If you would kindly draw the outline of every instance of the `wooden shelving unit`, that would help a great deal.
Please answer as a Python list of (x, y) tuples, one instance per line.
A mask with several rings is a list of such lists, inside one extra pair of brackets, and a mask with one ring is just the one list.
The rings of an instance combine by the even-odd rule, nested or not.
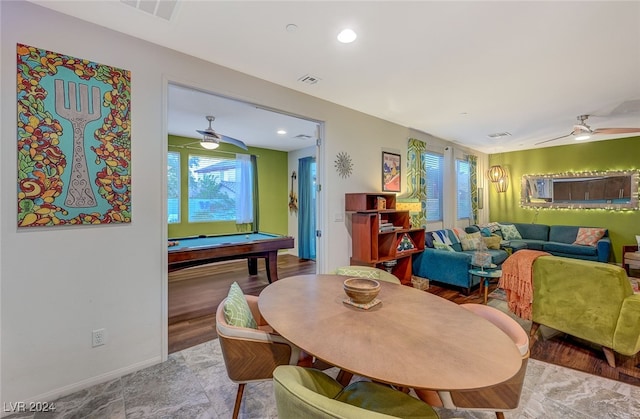
[[(345, 197), (345, 210), (351, 214), (352, 236), (352, 248), (351, 265), (359, 265), (374, 266), (382, 269), (386, 269), (384, 262), (396, 261), (396, 265), (392, 269), (392, 273), (400, 279), (403, 284), (411, 285), (412, 267), (412, 255), (424, 251), (425, 231), (421, 228), (411, 228), (409, 212), (396, 210), (396, 195), (383, 193), (347, 193)], [(413, 244), (414, 248), (409, 250), (398, 250), (399, 243), (406, 235)], [(386, 224), (394, 227), (390, 230), (380, 229)]]

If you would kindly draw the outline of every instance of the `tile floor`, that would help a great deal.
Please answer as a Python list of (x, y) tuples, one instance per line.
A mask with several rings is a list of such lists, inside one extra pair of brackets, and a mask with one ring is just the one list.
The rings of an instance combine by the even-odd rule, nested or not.
[[(12, 414), (8, 418), (110, 418), (118, 419), (149, 418), (193, 419), (198, 418), (230, 418), (237, 388), (227, 377), (218, 340), (216, 339), (171, 355), (168, 361), (70, 395), (55, 401), (57, 412), (44, 414)], [(520, 408), (516, 411), (505, 413), (506, 418), (581, 418), (640, 418), (640, 388), (534, 360), (529, 361)], [(246, 385), (240, 418), (277, 418), (272, 382), (265, 382)], [(441, 418), (495, 418), (494, 413), (482, 412), (454, 411), (438, 409)], [(327, 372), (335, 376), (338, 370), (332, 369)]]

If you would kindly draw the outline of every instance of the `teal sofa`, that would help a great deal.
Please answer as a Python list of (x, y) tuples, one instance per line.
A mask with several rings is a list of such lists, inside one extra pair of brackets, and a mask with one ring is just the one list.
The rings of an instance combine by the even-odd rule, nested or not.
[(543, 256), (536, 259), (533, 265), (533, 293), (531, 341), (533, 346), (539, 325), (544, 325), (579, 338), (602, 346), (608, 363), (615, 368), (615, 353), (631, 357), (640, 351), (640, 294), (634, 294), (632, 287), (624, 269), (616, 265), (554, 256)]
[[(417, 276), (430, 279), (429, 280), (462, 288), (465, 293), (470, 294), (472, 288), (479, 284), (480, 278), (469, 273), (469, 270), (474, 267), (472, 260), (474, 250), (463, 250), (461, 245), (453, 230), (448, 229), (425, 233), (425, 247), (424, 251), (414, 256), (413, 263), (413, 274)], [(434, 248), (433, 238), (432, 233), (446, 234), (452, 244), (451, 245), (454, 251), (443, 250)], [(502, 249), (490, 249), (486, 250), (491, 256), (493, 264), (500, 266), (506, 259), (508, 255), (506, 251)]]
[[(573, 244), (577, 237), (580, 226), (552, 225), (525, 223), (499, 222), (500, 225), (514, 225), (520, 234), (522, 238), (509, 241), (509, 246), (515, 251), (525, 248), (544, 251), (556, 256), (595, 261), (602, 262), (608, 262), (611, 255), (611, 242), (606, 229), (604, 236), (599, 240), (595, 246), (586, 246)], [(481, 227), (477, 225), (473, 225), (464, 229), (468, 233), (480, 231)], [(497, 229), (494, 233), (502, 235), (501, 230)]]

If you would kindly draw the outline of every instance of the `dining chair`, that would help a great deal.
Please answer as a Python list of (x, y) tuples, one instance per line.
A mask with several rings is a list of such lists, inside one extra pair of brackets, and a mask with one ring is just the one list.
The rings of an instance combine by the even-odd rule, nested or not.
[(384, 281), (393, 283), (397, 284), (401, 284), (401, 281), (394, 275), (390, 273), (385, 270), (373, 267), (367, 266), (349, 265), (351, 266), (344, 266), (337, 268), (334, 272), (334, 274), (357, 277), (362, 277)]
[(529, 340), (527, 332), (513, 319), (501, 311), (493, 307), (480, 304), (462, 304), (460, 306), (479, 316), (484, 318), (492, 323), (510, 337), (522, 356), (522, 362), (520, 370), (511, 378), (504, 382), (492, 387), (477, 390), (461, 391), (439, 391), (415, 389), (416, 394), (420, 399), (433, 406), (449, 409), (477, 410), (494, 411), (499, 419), (504, 419), (504, 411), (512, 410), (518, 407), (529, 357)]
[(310, 419), (341, 418), (365, 418), (369, 419), (398, 417), (407, 418), (435, 418), (439, 417), (432, 407), (416, 398), (385, 385), (366, 381), (355, 382), (345, 387), (329, 376), (321, 371), (316, 369), (293, 366), (278, 366), (273, 374), (275, 398), (279, 419), (297, 419), (301, 418)]
[(216, 314), (216, 329), (222, 352), (228, 376), (238, 387), (233, 414), (233, 419), (237, 419), (240, 408), (244, 389), (246, 383), (271, 380), (274, 369), (280, 365), (311, 365), (311, 358), (290, 342), (275, 333), (261, 316), (258, 307), (258, 297), (250, 295), (244, 296), (255, 321), (257, 328), (232, 326), (225, 317), (224, 308), (228, 297), (219, 304)]

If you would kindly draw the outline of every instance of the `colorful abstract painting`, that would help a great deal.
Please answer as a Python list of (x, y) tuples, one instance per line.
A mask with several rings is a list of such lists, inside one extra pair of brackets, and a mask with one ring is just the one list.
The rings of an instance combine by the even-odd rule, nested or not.
[(18, 227), (127, 223), (131, 221), (131, 202), (130, 91), (131, 83), (129, 71), (25, 45), (17, 44), (17, 55)]

